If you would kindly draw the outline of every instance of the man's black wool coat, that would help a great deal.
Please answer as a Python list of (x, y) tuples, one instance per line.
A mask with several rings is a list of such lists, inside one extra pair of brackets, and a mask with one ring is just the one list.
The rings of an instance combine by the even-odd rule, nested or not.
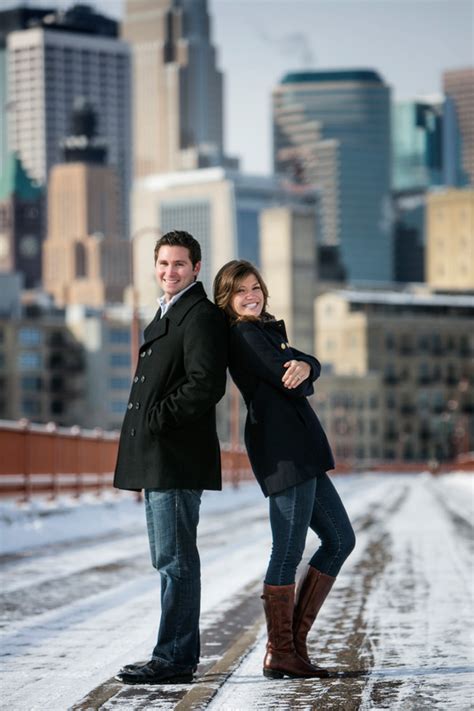
[(139, 490), (143, 488), (172, 488), (221, 489), (220, 451), (216, 430), (215, 404), (222, 398), (225, 390), (227, 357), (227, 328), (221, 311), (207, 299), (203, 286), (200, 281), (182, 295), (162, 319), (159, 311), (144, 332), (144, 343), (140, 348), (138, 362), (121, 431), (114, 483), (120, 489)]

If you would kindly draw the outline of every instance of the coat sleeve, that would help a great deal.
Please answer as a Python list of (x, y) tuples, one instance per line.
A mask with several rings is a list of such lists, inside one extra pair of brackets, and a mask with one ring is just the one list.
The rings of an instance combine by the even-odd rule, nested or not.
[(152, 433), (158, 433), (167, 428), (180, 428), (196, 421), (210, 409), (214, 407), (223, 396), (225, 391), (227, 359), (227, 327), (223, 317), (217, 310), (191, 316), (185, 326), (183, 359), (186, 376), (184, 381), (173, 391), (148, 410), (148, 424)]
[(295, 360), (300, 360), (308, 364), (311, 368), (311, 372), (309, 378), (312, 382), (316, 381), (319, 377), (321, 372), (321, 365), (319, 361), (314, 357), (310, 355), (306, 354), (291, 346), (292, 353), (295, 355)]
[[(284, 351), (279, 351), (265, 336), (257, 325), (248, 321), (238, 323), (231, 328), (231, 357), (238, 359), (241, 357), (246, 359), (250, 367), (255, 375), (285, 393), (289, 397), (295, 398), (311, 396), (314, 390), (310, 379), (306, 379), (298, 386), (292, 389), (285, 387), (282, 381), (283, 376), (286, 371), (283, 364), (290, 359)], [(292, 349), (293, 353), (297, 352)]]

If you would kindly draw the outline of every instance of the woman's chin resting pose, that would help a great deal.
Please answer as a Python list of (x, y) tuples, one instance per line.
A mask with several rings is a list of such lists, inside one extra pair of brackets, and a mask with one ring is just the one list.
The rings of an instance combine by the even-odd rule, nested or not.
[[(214, 301), (226, 314), (230, 327), (229, 370), (245, 401), (248, 410), (245, 428), (245, 441), (253, 471), (264, 493), (268, 497), (272, 538), (272, 551), (264, 582), (263, 597), (268, 636), (263, 672), (269, 678), (328, 676), (328, 671), (310, 662), (306, 645), (307, 636), (345, 560), (355, 545), (354, 532), (339, 496), (326, 472), (334, 467), (332, 452), (320, 422), (307, 399), (313, 392), (313, 383), (320, 375), (320, 362), (288, 345), (284, 323), (267, 314), (268, 291), (258, 271), (249, 261), (235, 260), (225, 265), (217, 274), (214, 285)], [(303, 555), (308, 527), (319, 536), (321, 544), (312, 557), (295, 594), (296, 569)]]

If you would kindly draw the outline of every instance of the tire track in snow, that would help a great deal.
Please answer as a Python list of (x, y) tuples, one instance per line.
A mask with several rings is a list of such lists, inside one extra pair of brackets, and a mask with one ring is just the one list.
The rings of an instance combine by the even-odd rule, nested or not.
[(410, 494), (403, 506), (387, 524), (393, 542), (392, 559), (387, 566), (380, 585), (369, 600), (369, 627), (382, 629), (383, 634), (373, 646), (374, 668), (362, 696), (360, 709), (388, 709), (395, 711), (426, 711), (468, 708), (473, 668), (472, 663), (472, 599), (471, 584), (464, 545), (460, 545), (460, 527), (454, 523), (448, 509), (440, 498), (429, 477), (417, 477), (410, 489)]

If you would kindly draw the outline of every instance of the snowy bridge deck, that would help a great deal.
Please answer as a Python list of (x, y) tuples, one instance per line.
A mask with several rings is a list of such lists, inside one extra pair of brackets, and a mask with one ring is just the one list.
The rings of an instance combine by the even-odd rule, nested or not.
[[(142, 507), (132, 499), (76, 503), (49, 510), (36, 504), (18, 512), (5, 503), (0, 506), (2, 589), (2, 702), (8, 711), (86, 709), (206, 709), (221, 711), (309, 709), (339, 710), (366, 709), (463, 710), (471, 707), (472, 673), (472, 475), (357, 475), (334, 478), (355, 524), (358, 545), (343, 569), (310, 637), (312, 657), (336, 672), (331, 679), (269, 681), (260, 674), (265, 637), (259, 593), (271, 543), (265, 501), (253, 483), (204, 496), (200, 528), (203, 586), (202, 613), (202, 661), (193, 685), (124, 687), (112, 679), (121, 664), (147, 658), (153, 645), (159, 613), (158, 581), (149, 564)], [(313, 534), (308, 535), (308, 555), (317, 543)]]

